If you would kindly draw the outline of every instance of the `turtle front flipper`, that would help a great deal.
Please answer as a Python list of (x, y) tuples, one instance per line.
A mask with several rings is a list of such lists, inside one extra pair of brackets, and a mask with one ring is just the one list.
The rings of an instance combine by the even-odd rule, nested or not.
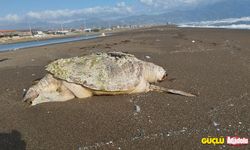
[(74, 83), (70, 83), (65, 81), (63, 81), (62, 85), (66, 87), (71, 93), (72, 91), (72, 94), (78, 98), (87, 98), (93, 96), (93, 92), (89, 89), (82, 86)]

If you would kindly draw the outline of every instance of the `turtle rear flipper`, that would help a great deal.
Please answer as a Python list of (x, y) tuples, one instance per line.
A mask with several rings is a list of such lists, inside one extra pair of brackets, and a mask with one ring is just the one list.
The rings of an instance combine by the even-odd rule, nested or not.
[(196, 97), (196, 95), (182, 91), (173, 89), (169, 89), (162, 87), (154, 85), (150, 85), (149, 90), (150, 88), (150, 91), (164, 92), (168, 93), (173, 94), (184, 96), (191, 97)]

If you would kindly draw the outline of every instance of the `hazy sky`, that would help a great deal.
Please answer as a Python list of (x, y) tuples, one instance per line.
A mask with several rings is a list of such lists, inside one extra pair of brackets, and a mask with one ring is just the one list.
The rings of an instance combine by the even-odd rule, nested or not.
[(114, 18), (124, 16), (128, 16), (142, 14), (159, 13), (161, 12), (179, 9), (187, 9), (216, 2), (224, 0), (104, 0), (41, 0), (0, 0), (0, 25), (4, 23), (16, 23), (34, 21), (45, 21), (53, 23), (60, 22), (68, 22), (77, 20), (87, 16), (90, 17), (105, 17)]

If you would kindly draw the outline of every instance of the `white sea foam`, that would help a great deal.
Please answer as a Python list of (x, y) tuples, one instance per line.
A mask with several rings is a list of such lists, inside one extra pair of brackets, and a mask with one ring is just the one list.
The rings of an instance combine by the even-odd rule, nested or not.
[(250, 29), (250, 17), (242, 17), (240, 18), (230, 18), (218, 20), (206, 21), (195, 22), (191, 22), (180, 24), (179, 23), (179, 27), (190, 27), (207, 28), (220, 28), (237, 29)]
[(247, 24), (233, 24), (231, 25), (216, 26), (210, 25), (179, 25), (179, 27), (186, 27), (201, 28), (219, 28), (234, 29), (250, 29), (250, 23), (249, 25)]
[(241, 21), (250, 21), (250, 17), (242, 17), (240, 18), (230, 18), (218, 20), (207, 21), (195, 22), (193, 24), (207, 25), (218, 24), (226, 24), (224, 23), (229, 24), (234, 24)]

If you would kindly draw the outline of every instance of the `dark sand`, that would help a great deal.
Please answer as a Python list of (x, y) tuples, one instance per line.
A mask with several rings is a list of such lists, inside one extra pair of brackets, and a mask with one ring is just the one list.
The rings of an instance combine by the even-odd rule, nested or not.
[[(237, 136), (250, 138), (250, 31), (244, 30), (209, 29), (186, 29), (170, 27), (155, 27), (121, 33), (117, 35), (85, 41), (81, 41), (26, 49), (17, 51), (0, 53), (0, 149), (26, 150), (68, 150), (99, 149), (217, 149), (249, 149), (250, 145), (238, 147), (234, 147), (226, 145), (201, 145), (201, 137)], [(21, 101), (24, 89), (29, 87), (34, 79), (40, 78), (45, 75), (44, 66), (55, 59), (82, 55), (97, 51), (116, 51), (130, 52), (141, 59), (150, 61), (167, 68), (170, 78), (176, 78), (173, 82), (167, 81), (160, 83), (161, 86), (182, 90), (199, 94), (198, 98), (190, 98), (160, 93), (150, 93), (134, 95), (108, 96), (102, 96), (85, 99), (77, 99), (61, 103), (47, 103), (28, 108)], [(140, 112), (136, 112), (136, 106), (140, 107)]]

